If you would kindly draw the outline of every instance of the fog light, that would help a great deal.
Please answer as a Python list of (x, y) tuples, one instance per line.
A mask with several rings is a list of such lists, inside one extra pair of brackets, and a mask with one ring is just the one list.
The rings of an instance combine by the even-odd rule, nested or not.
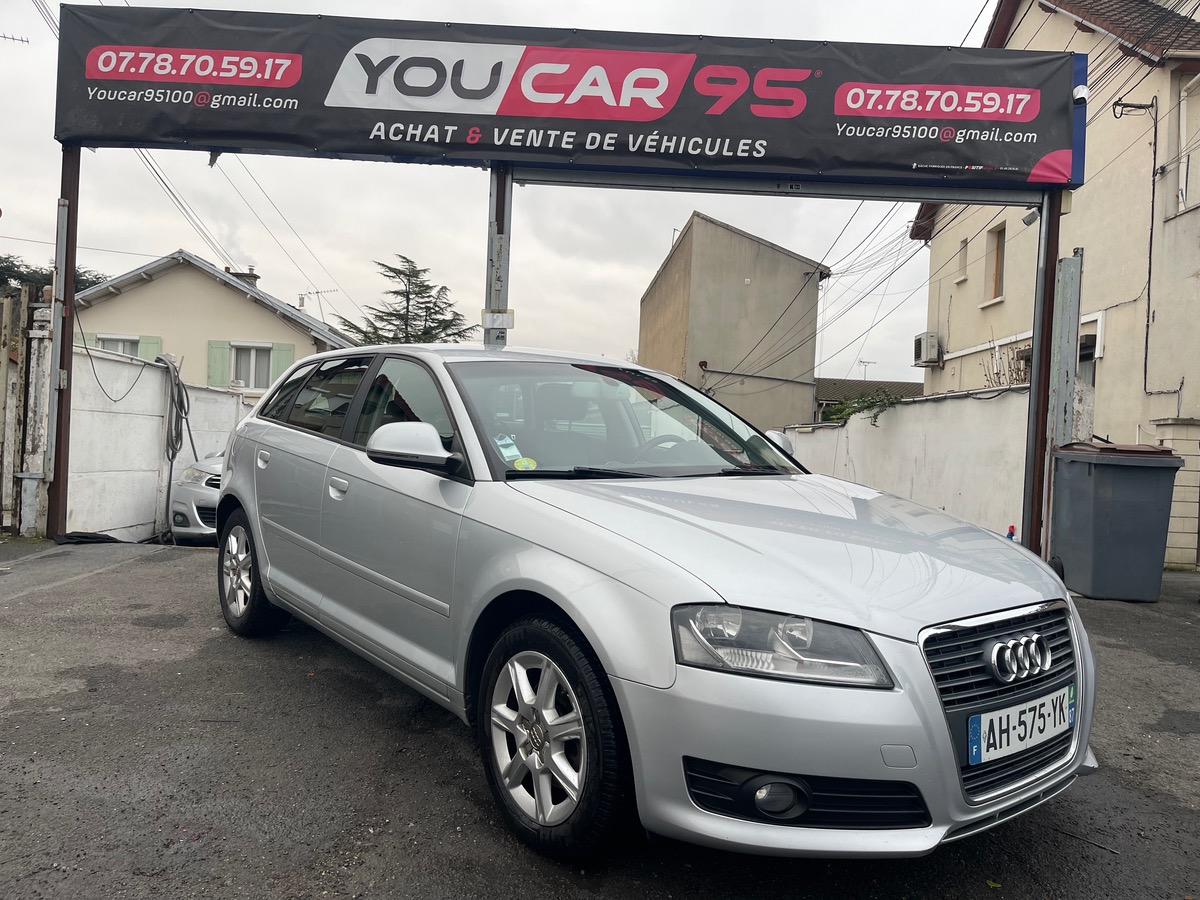
[(189, 520), (185, 514), (177, 512), (173, 514), (173, 525), (181, 527), (187, 527), (189, 524)]
[(794, 786), (783, 782), (771, 782), (760, 787), (754, 794), (754, 802), (759, 812), (772, 817), (781, 817), (793, 815), (800, 800), (800, 795)]

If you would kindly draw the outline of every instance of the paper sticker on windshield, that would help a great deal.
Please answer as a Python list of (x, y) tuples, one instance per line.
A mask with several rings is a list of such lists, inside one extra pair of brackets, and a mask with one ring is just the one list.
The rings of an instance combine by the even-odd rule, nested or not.
[(522, 454), (516, 446), (511, 436), (506, 434), (499, 434), (494, 437), (494, 441), (503, 459), (508, 463), (521, 458)]
[(530, 471), (536, 469), (538, 464), (535, 460), (527, 457), (522, 457), (515, 460), (513, 463), (514, 468), (521, 471)]

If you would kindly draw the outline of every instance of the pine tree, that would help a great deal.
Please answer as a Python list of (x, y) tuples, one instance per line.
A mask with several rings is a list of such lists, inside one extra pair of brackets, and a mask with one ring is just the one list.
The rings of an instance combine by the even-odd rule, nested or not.
[[(53, 282), (53, 266), (42, 267), (31, 265), (14, 255), (0, 254), (0, 294), (7, 289), (14, 289), (25, 283), (30, 283), (40, 288)], [(77, 267), (75, 275), (75, 292), (80, 292), (106, 280), (108, 276), (92, 270)]]
[(360, 324), (340, 316), (341, 327), (361, 344), (460, 342), (469, 339), (480, 326), (467, 324), (465, 317), (455, 307), (445, 286), (436, 286), (427, 278), (429, 269), (420, 267), (408, 257), (397, 254), (398, 266), (376, 261), (382, 275), (397, 286), (385, 292), (387, 297), (380, 306), (367, 306), (365, 324)]

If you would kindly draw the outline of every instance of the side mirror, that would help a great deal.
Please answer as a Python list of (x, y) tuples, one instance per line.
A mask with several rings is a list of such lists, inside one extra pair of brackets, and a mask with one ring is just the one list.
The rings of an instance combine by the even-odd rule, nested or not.
[(776, 430), (770, 430), (765, 433), (770, 441), (783, 450), (790, 456), (794, 456), (794, 446), (792, 441), (786, 433)]
[(382, 425), (371, 435), (366, 447), (367, 456), (374, 462), (385, 465), (434, 470), (452, 474), (462, 466), (463, 458), (458, 454), (449, 452), (443, 447), (440, 435), (432, 424), (424, 422), (395, 422)]

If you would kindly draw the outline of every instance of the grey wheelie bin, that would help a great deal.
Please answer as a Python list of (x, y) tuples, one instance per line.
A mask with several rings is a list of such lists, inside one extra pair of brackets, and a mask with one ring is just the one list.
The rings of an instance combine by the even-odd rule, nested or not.
[(1143, 444), (1121, 445), (1081, 442), (1063, 445), (1053, 451), (1054, 474), (1050, 544), (1050, 555), (1061, 560), (1067, 587), (1091, 598), (1148, 601), (1157, 601), (1160, 592), (1175, 474), (1184, 461), (1167, 448)]

